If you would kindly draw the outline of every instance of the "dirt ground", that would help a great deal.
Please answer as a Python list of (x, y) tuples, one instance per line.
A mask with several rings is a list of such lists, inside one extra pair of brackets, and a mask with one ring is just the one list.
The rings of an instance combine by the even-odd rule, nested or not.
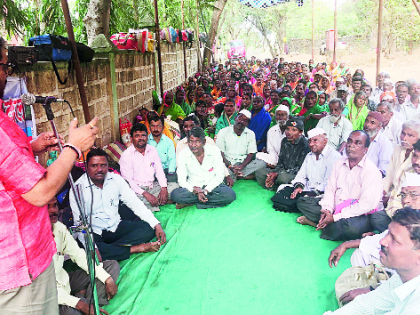
[[(385, 56), (381, 56), (381, 64), (380, 71), (388, 71), (392, 81), (396, 82), (401, 80), (404, 81), (410, 78), (415, 78), (418, 82), (420, 79), (420, 50), (415, 50), (412, 55), (400, 53), (387, 57)], [(366, 79), (373, 84), (375, 84), (376, 64), (376, 53), (374, 52), (361, 54), (352, 54), (352, 55), (340, 52), (337, 58), (337, 62), (345, 61), (353, 74), (358, 67), (364, 70)], [(299, 54), (293, 53), (290, 55), (284, 55), (286, 61), (299, 61), (307, 64), (312, 55), (308, 54)], [(315, 62), (329, 62), (333, 59), (328, 56), (315, 55)], [(259, 52), (255, 51), (255, 55), (258, 58), (271, 58), (270, 53)]]

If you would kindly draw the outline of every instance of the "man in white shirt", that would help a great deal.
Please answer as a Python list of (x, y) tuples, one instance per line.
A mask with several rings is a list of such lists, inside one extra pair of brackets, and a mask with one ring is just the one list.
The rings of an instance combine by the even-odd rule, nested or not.
[(352, 123), (342, 114), (345, 107), (345, 105), (340, 98), (334, 98), (328, 104), (330, 111), (329, 115), (320, 119), (317, 125), (318, 128), (322, 128), (326, 132), (328, 140), (328, 144), (340, 153), (344, 151), (347, 139), (350, 134), (353, 130)]
[(404, 104), (400, 105), (400, 112), (404, 115), (406, 120), (408, 120), (413, 119), (419, 112), (420, 114), (420, 83), (413, 83), (410, 88), (409, 92), (410, 96), (410, 100), (406, 101)]
[[(60, 315), (65, 315), (88, 314), (93, 310), (93, 305), (89, 306), (91, 302), (92, 292), (92, 288), (90, 284), (90, 277), (88, 274), (88, 266), (85, 251), (79, 247), (77, 243), (64, 224), (58, 221), (58, 216), (59, 212), (57, 200), (55, 197), (48, 204), (48, 211), (57, 250), (53, 257), (57, 288), (59, 309)], [(116, 283), (120, 270), (118, 263), (114, 260), (108, 260), (95, 267), (96, 284), (99, 306), (108, 305), (108, 300), (114, 297), (118, 289)], [(82, 269), (67, 273), (63, 267), (66, 255)], [(104, 312), (101, 308), (100, 311)]]
[(187, 134), (188, 142), (188, 147), (180, 152), (177, 174), (180, 187), (174, 190), (171, 195), (172, 200), (176, 202), (177, 210), (185, 206), (195, 204), (199, 209), (220, 207), (228, 205), (236, 199), (235, 192), (229, 187), (223, 183), (224, 175), (224, 165), (222, 156), (218, 147), (213, 145), (206, 145), (206, 140), (204, 130), (200, 127), (195, 127)]
[(392, 104), (388, 102), (384, 101), (379, 103), (376, 109), (376, 111), (383, 115), (383, 123), (382, 127), (384, 135), (390, 140), (394, 148), (400, 144), (401, 138), (400, 140), (402, 126), (402, 122), (394, 115), (394, 110)]
[(393, 148), (392, 144), (388, 138), (384, 135), (382, 131), (383, 117), (380, 113), (376, 112), (369, 112), (367, 117), (366, 117), (363, 129), (369, 136), (371, 142), (367, 153), (367, 157), (374, 163), (381, 172), (384, 178), (393, 152)]
[(420, 211), (409, 208), (405, 208), (397, 211), (389, 225), (389, 230), (385, 237), (380, 241), (381, 249), (379, 253), (381, 264), (388, 268), (393, 269), (396, 273), (387, 281), (382, 284), (375, 290), (366, 294), (358, 295), (354, 300), (338, 310), (334, 312), (327, 312), (323, 315), (352, 315), (356, 314), (377, 315), (386, 315), (409, 314), (416, 315), (420, 314)]
[[(94, 239), (102, 257), (106, 260), (110, 259), (121, 260), (128, 259), (131, 253), (158, 251), (161, 245), (166, 242), (166, 235), (159, 222), (148, 208), (139, 200), (134, 192), (120, 175), (108, 172), (108, 162), (106, 152), (100, 149), (92, 149), (86, 157), (87, 165), (87, 173), (81, 176), (76, 183), (76, 188), (83, 194), (83, 205), (87, 216), (92, 218), (91, 224)], [(132, 222), (132, 221), (121, 220), (118, 210), (120, 200), (142, 220)], [(76, 202), (72, 189), (70, 195), (70, 203), (75, 224), (79, 224), (81, 214)], [(159, 241), (149, 243), (156, 236)]]
[(243, 178), (256, 171), (255, 166), (249, 165), (257, 151), (256, 139), (253, 131), (247, 128), (251, 118), (251, 113), (247, 110), (241, 110), (235, 119), (235, 124), (232, 126), (226, 127), (220, 130), (217, 138), (216, 143), (222, 153), (223, 161), (228, 168), (231, 176), (235, 180), (239, 177)]
[(275, 112), (275, 117), (277, 124), (276, 124), (270, 128), (267, 134), (267, 153), (261, 152), (256, 153), (256, 160), (266, 162), (260, 167), (270, 166), (268, 167), (274, 168), (277, 164), (281, 146), (282, 139), (286, 136), (285, 132), (286, 128), (286, 124), (289, 118), (290, 111), (288, 107), (284, 105), (279, 105)]

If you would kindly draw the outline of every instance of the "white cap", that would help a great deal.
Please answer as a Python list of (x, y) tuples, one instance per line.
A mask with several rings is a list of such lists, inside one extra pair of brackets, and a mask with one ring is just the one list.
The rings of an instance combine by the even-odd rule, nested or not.
[(392, 97), (393, 96), (388, 94), (386, 95), (382, 98), (382, 101), (390, 100), (394, 100), (394, 98)]
[(251, 112), (248, 110), (244, 109), (240, 111), (239, 114), (243, 114), (244, 115), (249, 119), (251, 119)]
[(416, 186), (420, 186), (420, 175), (416, 173), (405, 173), (405, 180), (402, 186), (403, 189), (403, 187)]
[(279, 111), (283, 111), (287, 112), (288, 116), (290, 113), (289, 107), (288, 107), (284, 105), (279, 105), (276, 110), (275, 112)]
[(314, 137), (322, 134), (326, 134), (325, 130), (321, 128), (315, 128), (310, 130), (309, 130), (307, 134), (308, 134), (308, 139), (310, 139)]
[(339, 77), (335, 80), (337, 81), (344, 82), (344, 79), (341, 77)]

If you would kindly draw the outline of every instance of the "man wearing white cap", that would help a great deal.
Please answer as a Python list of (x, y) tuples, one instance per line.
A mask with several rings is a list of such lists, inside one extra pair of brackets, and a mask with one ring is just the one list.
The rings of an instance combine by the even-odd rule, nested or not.
[(262, 166), (266, 166), (273, 168), (277, 165), (278, 159), (280, 153), (281, 143), (283, 139), (286, 135), (285, 132), (286, 128), (286, 124), (289, 118), (290, 111), (288, 106), (283, 105), (279, 105), (275, 112), (275, 117), (277, 124), (270, 128), (267, 134), (267, 153), (261, 152), (256, 153), (256, 159), (265, 162)]
[[(303, 196), (297, 200), (297, 208), (301, 210), (314, 203), (317, 205), (325, 190), (330, 173), (334, 164), (341, 156), (336, 150), (327, 145), (328, 141), (325, 131), (321, 128), (315, 128), (308, 131), (308, 144), (311, 151), (307, 154), (303, 163), (295, 178), (290, 183), (295, 187), (290, 199), (295, 199), (298, 195)], [(298, 218), (298, 222), (302, 217)]]
[(244, 177), (255, 172), (255, 168), (249, 165), (257, 151), (256, 139), (253, 131), (247, 128), (251, 118), (251, 112), (245, 109), (240, 111), (238, 115), (236, 116), (234, 125), (220, 129), (216, 142), (216, 144), (222, 152), (223, 160), (231, 175), (234, 180), (238, 177)]
[[(332, 250), (328, 260), (330, 267), (337, 266), (340, 259), (348, 249), (356, 248), (351, 257), (351, 264), (353, 267), (366, 266), (372, 263), (382, 265), (380, 254), (381, 248), (381, 240), (388, 235), (389, 230), (386, 230), (379, 234), (370, 234), (361, 239), (354, 240), (345, 242), (341, 244), (333, 250)], [(420, 209), (420, 175), (416, 173), (407, 173), (399, 195), (403, 207), (410, 207), (413, 209)], [(368, 293), (374, 288), (362, 288), (349, 291), (339, 299), (345, 304), (353, 300), (356, 296)]]
[(347, 139), (350, 134), (353, 130), (352, 124), (343, 114), (345, 107), (344, 102), (339, 98), (334, 98), (328, 104), (330, 111), (329, 115), (320, 119), (317, 125), (317, 127), (324, 129), (326, 132), (328, 140), (328, 144), (336, 150), (341, 153), (344, 151)]
[(331, 99), (336, 98), (338, 97), (337, 92), (338, 88), (343, 85), (345, 84), (345, 82), (343, 78), (342, 77), (338, 77), (335, 82), (335, 84), (336, 88), (329, 94), (329, 98)]

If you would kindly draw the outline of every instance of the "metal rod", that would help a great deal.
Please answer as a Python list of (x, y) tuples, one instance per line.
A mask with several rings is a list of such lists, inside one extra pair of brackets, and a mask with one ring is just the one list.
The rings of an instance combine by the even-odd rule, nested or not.
[(83, 76), (78, 56), (74, 34), (73, 28), (70, 16), (67, 0), (61, 0), (61, 3), (66, 25), (68, 37), (71, 44), (72, 50), (72, 58), (74, 67), (76, 74), (76, 79), (79, 90), (85, 121), (86, 124), (91, 120), (88, 103), (85, 90)]
[(380, 72), (380, 62), (382, 46), (382, 25), (383, 5), (383, 0), (379, 0), (378, 20), (378, 30), (377, 47), (377, 51), (376, 70), (376, 78), (377, 78)]
[(163, 81), (162, 62), (161, 50), (160, 31), (159, 19), (158, 10), (158, 2), (159, 1), (155, 0), (154, 1), (155, 18), (156, 32), (157, 47), (158, 59), (159, 78), (160, 84), (160, 91), (162, 99), (163, 99), (164, 92), (163, 85)]
[(197, 65), (197, 70), (200, 71), (201, 67), (201, 54), (200, 50), (199, 33), (199, 4), (198, 0), (196, 0), (196, 27), (197, 45), (197, 52), (198, 56)]
[(312, 0), (312, 59), (313, 61), (315, 57), (314, 40), (314, 0)]
[[(185, 82), (188, 78), (187, 62), (186, 51), (186, 44), (183, 40), (182, 45), (183, 45), (184, 63)], [(182, 29), (184, 32), (185, 28), (185, 24), (184, 9), (184, 0), (181, 0), (181, 7), (182, 25)]]
[(337, 22), (337, 0), (335, 0), (335, 4), (334, 19), (334, 46), (333, 57), (333, 61), (336, 62), (336, 57), (337, 41), (338, 37)]

